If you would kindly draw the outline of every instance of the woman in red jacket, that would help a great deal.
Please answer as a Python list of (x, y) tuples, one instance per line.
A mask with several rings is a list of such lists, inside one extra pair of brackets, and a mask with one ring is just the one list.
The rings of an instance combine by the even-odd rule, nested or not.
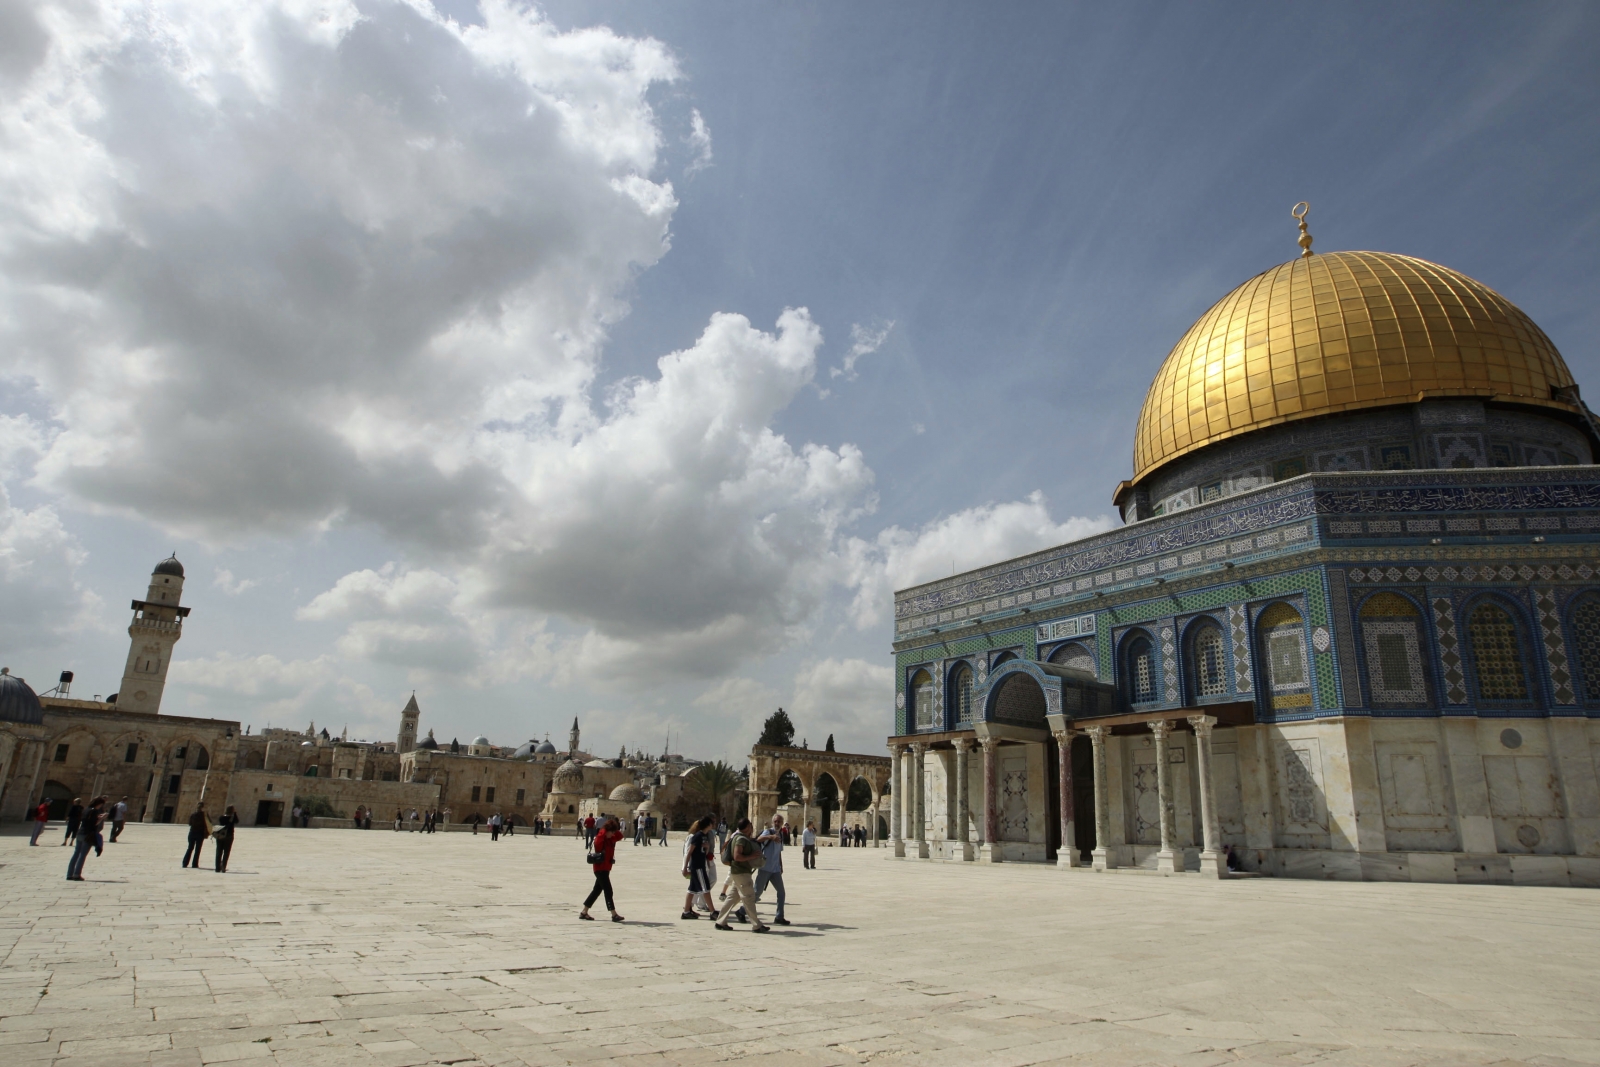
[(595, 876), (594, 886), (585, 902), (579, 918), (592, 921), (593, 917), (588, 911), (603, 891), (612, 922), (621, 922), (625, 920), (615, 909), (610, 874), (615, 862), (615, 846), (624, 837), (617, 818), (612, 817), (607, 819), (596, 836), (590, 854), (595, 861), (592, 865)]

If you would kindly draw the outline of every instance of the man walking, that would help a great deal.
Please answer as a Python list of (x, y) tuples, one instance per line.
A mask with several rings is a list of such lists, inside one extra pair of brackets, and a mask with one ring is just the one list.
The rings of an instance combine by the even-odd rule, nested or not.
[(596, 831), (596, 821), (593, 815), (589, 815), (582, 822), (584, 838), (586, 847), (592, 848), (592, 846)]
[(62, 845), (65, 846), (73, 841), (78, 832), (79, 827), (85, 811), (81, 798), (74, 798), (67, 813), (65, 833)]
[[(776, 914), (773, 922), (778, 925), (791, 925), (785, 916), (786, 893), (782, 875), (782, 856), (784, 829), (783, 815), (775, 814), (769, 827), (763, 829), (756, 841), (762, 848), (764, 858), (762, 866), (754, 882), (755, 896), (758, 902), (769, 884), (776, 888)], [(738, 916), (743, 922), (745, 910), (741, 908)]]
[(808, 822), (801, 836), (803, 868), (808, 869), (816, 869), (816, 832), (814, 822)]
[(210, 831), (209, 820), (202, 805), (189, 817), (188, 846), (181, 866), (199, 868), (204, 843)]
[(218, 873), (226, 873), (234, 838), (235, 829), (239, 823), (240, 819), (234, 806), (228, 806), (223, 816), (219, 818), (217, 826), (222, 831), (217, 834), (214, 844), (215, 870)]
[(112, 831), (109, 839), (111, 843), (117, 843), (119, 837), (125, 826), (128, 808), (127, 799), (125, 795), (111, 809), (110, 818), (112, 825)]
[(664, 815), (659, 818), (659, 844), (664, 847), (668, 845), (668, 826), (666, 817)]
[(43, 799), (32, 812), (35, 824), (29, 844), (37, 847), (39, 837), (45, 828), (49, 819), (50, 802)]
[(497, 811), (489, 817), (488, 823), (491, 837), (491, 841), (497, 841), (499, 837), (501, 824), (501, 817)]
[(732, 927), (727, 924), (727, 919), (734, 910), (742, 905), (753, 925), (753, 932), (760, 933), (770, 932), (770, 927), (761, 922), (757, 910), (753, 876), (756, 870), (764, 861), (764, 855), (760, 845), (750, 837), (751, 825), (748, 819), (740, 819), (734, 834), (725, 846), (723, 855), (730, 867), (731, 894), (716, 918), (715, 925), (718, 930), (731, 931)]
[(83, 813), (78, 829), (75, 847), (67, 871), (67, 880), (83, 880), (82, 872), (89, 850), (94, 847), (98, 855), (104, 846), (100, 831), (105, 815), (106, 798), (102, 796), (94, 799), (88, 809)]

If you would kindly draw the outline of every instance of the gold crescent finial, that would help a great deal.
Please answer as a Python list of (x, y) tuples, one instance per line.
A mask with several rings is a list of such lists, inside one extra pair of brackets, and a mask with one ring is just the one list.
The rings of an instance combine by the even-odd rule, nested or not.
[(1291, 210), (1291, 215), (1299, 222), (1299, 233), (1298, 244), (1302, 250), (1301, 257), (1308, 257), (1313, 254), (1311, 247), (1314, 239), (1308, 232), (1306, 218), (1309, 212), (1309, 202), (1298, 202)]

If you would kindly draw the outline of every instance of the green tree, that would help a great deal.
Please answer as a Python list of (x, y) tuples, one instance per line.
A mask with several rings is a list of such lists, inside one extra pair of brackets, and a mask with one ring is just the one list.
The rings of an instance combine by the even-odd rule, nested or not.
[(825, 745), (825, 751), (830, 752), (835, 752), (835, 747), (834, 736), (830, 733), (827, 738)]
[(725, 816), (731, 814), (729, 808), (740, 783), (740, 774), (735, 768), (723, 761), (717, 760), (698, 767), (688, 781), (688, 791), (691, 797), (706, 810), (715, 811)]
[(868, 810), (871, 806), (872, 800), (871, 788), (865, 779), (857, 778), (851, 782), (847, 794), (846, 810), (856, 812)]
[(781, 707), (765, 720), (758, 744), (766, 746), (793, 747), (795, 729), (793, 723)]
[(793, 770), (783, 772), (779, 779), (777, 785), (778, 805), (801, 802), (803, 795), (803, 785), (798, 775)]

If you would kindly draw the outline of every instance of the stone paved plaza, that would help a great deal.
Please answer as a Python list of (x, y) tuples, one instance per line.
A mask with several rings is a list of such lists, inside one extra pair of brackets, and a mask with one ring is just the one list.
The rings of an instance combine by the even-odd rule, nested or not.
[(822, 850), (819, 871), (805, 871), (791, 852), (791, 929), (767, 937), (680, 920), (679, 848), (619, 848), (620, 926), (574, 918), (589, 878), (574, 840), (322, 830), (241, 829), (230, 874), (177, 869), (185, 828), (137, 825), (86, 868), (87, 883), (67, 883), (58, 824), (40, 848), (22, 836), (0, 836), (4, 963), (0, 970), (0, 1064), (194, 1065), (249, 1060), (282, 1064), (699, 1064), (750, 1058), (773, 1064), (913, 1063), (918, 1064), (1409, 1064), (1600, 1063), (1600, 892), (1574, 889), (1248, 880), (1221, 883), (1132, 873), (1103, 874), (1019, 865), (986, 868), (887, 860), (883, 850)]

